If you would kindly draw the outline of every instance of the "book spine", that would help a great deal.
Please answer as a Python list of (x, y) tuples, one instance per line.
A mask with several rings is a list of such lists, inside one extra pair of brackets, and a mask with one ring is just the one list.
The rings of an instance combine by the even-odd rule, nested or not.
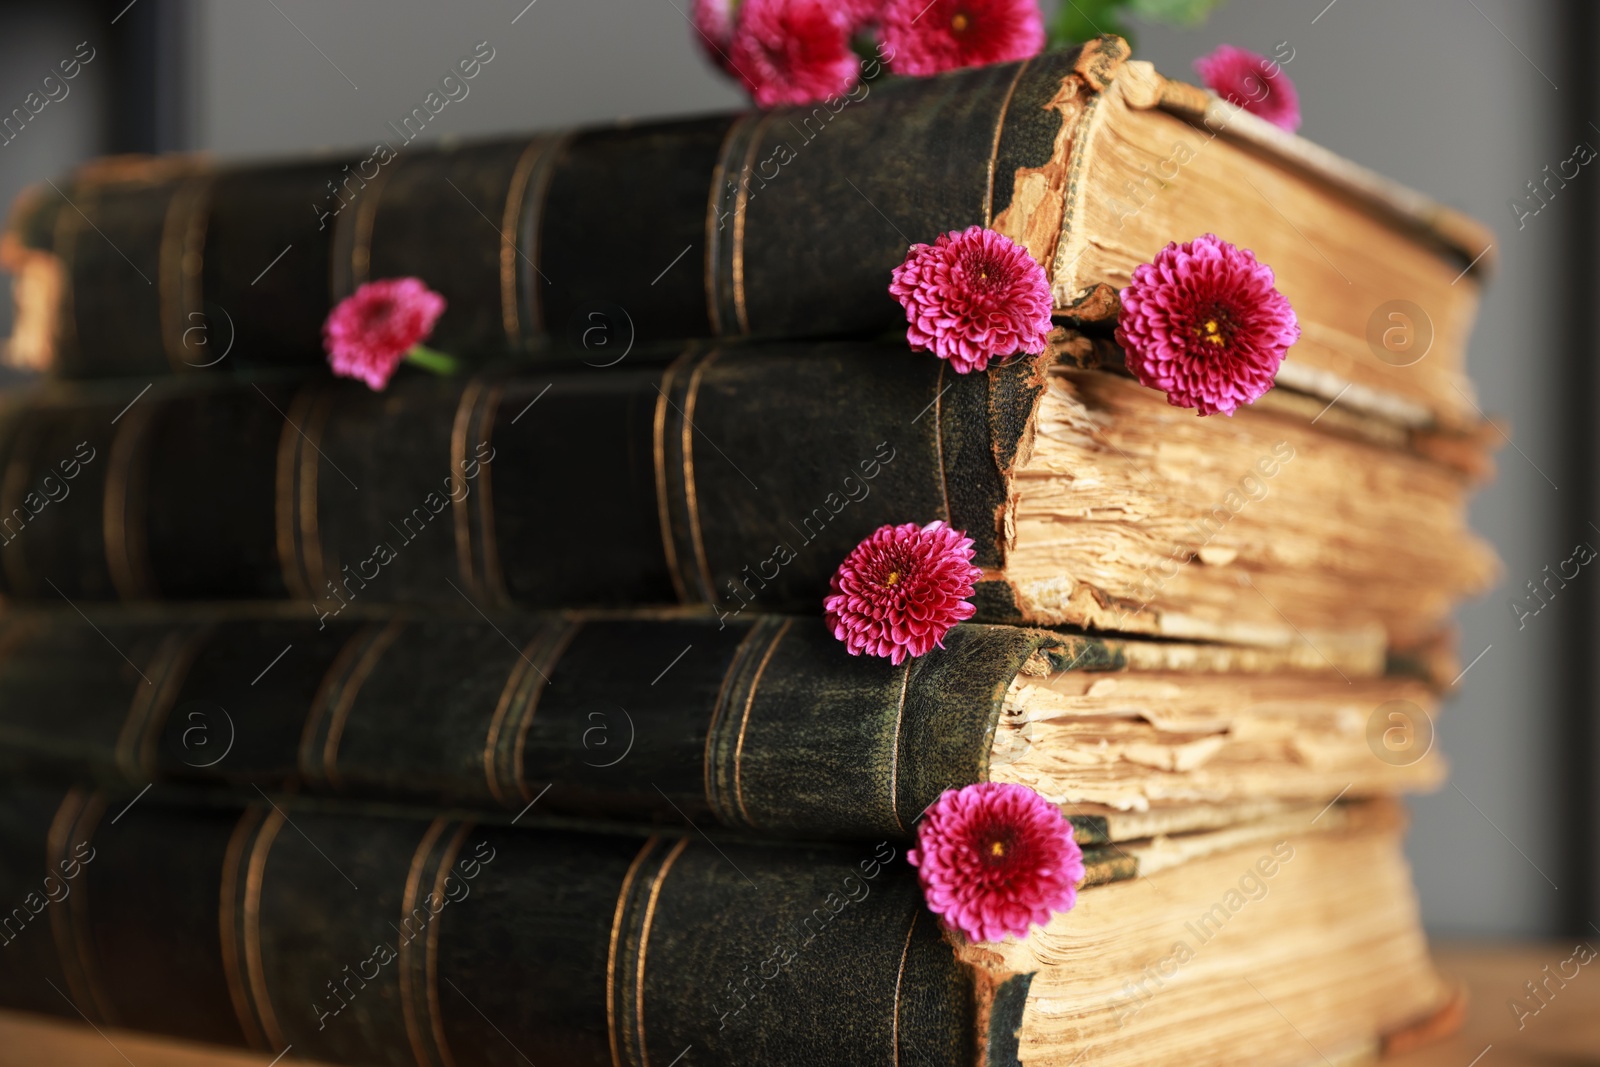
[[(202, 218), (193, 224), (204, 234), (199, 248), (184, 261), (197, 288), (198, 316), (191, 311), (184, 325), (190, 332), (174, 354), (179, 372), (325, 365), (320, 329), (333, 300), (329, 265), (333, 260), (337, 229), (325, 212), (359, 193), (360, 163), (353, 158), (335, 158), (219, 172), (212, 179)], [(164, 258), (177, 253), (170, 243), (162, 248)]]
[(29, 598), (108, 599), (282, 597), (288, 592), (279, 562), (272, 488), (277, 475), (279, 442), (295, 389), (263, 381), (234, 389), (118, 390), (115, 395), (49, 394), (11, 398), (0, 428), (0, 587), (10, 596)]
[[(596, 364), (637, 343), (693, 337), (864, 335), (904, 327), (904, 316), (884, 288), (909, 245), (948, 231), (992, 223), (1013, 199), (1013, 176), (1049, 162), (1064, 127), (1076, 120), (1105, 81), (1079, 73), (1077, 51), (923, 79), (861, 83), (849, 93), (809, 107), (585, 130), (446, 147), (383, 143), (363, 157), (208, 172), (195, 165), (180, 179), (114, 182), (92, 171), (12, 222), (17, 239), (40, 243), (39, 213), (50, 213), (59, 225), (49, 244), (63, 265), (70, 299), (63, 307), (58, 371), (72, 377), (306, 363), (320, 358), (320, 322), (333, 303), (368, 279), (417, 275), (448, 298), (434, 345), (463, 355), (533, 351), (554, 338), (585, 345)], [(1045, 228), (1028, 239), (1039, 261), (1049, 264), (1058, 234)], [(1126, 47), (1113, 41), (1095, 46), (1121, 59)], [(158, 275), (182, 284), (158, 289)]]
[(176, 166), (153, 160), (147, 168), (119, 174), (113, 181), (82, 183), (73, 190), (68, 206), (54, 212), (53, 241), (66, 283), (58, 325), (58, 369), (65, 377), (166, 374), (183, 369), (188, 361), (204, 362), (197, 335), (188, 331), (204, 308), (197, 277), (191, 272), (211, 181), (197, 165)]
[[(978, 1038), (979, 991), (922, 904), (916, 879), (893, 844), (778, 849), (735, 842), (484, 826), (446, 816), (420, 821), (306, 809), (272, 801), (237, 808), (188, 806), (157, 794), (132, 799), (71, 792), (63, 798), (10, 789), (0, 826), (0, 885), (26, 918), (5, 917), (1, 951), (29, 965), (0, 968), (0, 1002), (122, 1026), (342, 1063), (667, 1065), (691, 1055), (694, 1063), (1015, 1065), (1014, 1045)], [(1015, 1004), (983, 1016), (1019, 1019)]]
[[(722, 628), (713, 619), (563, 615), (451, 620), (400, 617), (320, 623), (234, 613), (184, 621), (136, 622), (109, 615), (13, 614), (0, 630), (0, 771), (47, 780), (192, 783), (481, 808), (504, 816), (529, 810), (684, 826), (685, 821), (777, 835), (907, 838), (919, 813), (944, 790), (987, 779), (989, 753), (1006, 691), (1028, 660), (1040, 653), (1077, 664), (1116, 665), (1116, 652), (1096, 642), (1028, 630), (965, 624), (948, 634), (944, 647), (902, 665), (845, 654), (816, 618), (749, 617)], [(1078, 831), (1085, 844), (1104, 841), (1104, 824), (1084, 818)]]
[[(711, 605), (725, 621), (756, 612), (816, 612), (839, 560), (883, 523), (946, 521), (973, 537), (976, 564), (1001, 567), (1009, 476), (1044, 389), (1045, 356), (1015, 361), (986, 375), (959, 376), (925, 356), (860, 343), (767, 345), (740, 350), (692, 347), (668, 367), (567, 368), (518, 377), (487, 375), (466, 381), (402, 380), (381, 395), (343, 383), (303, 388), (215, 379), (150, 390), (67, 390), (65, 397), (21, 403), (0, 439), (0, 583), (13, 598), (291, 598), (314, 601), (320, 616), (334, 619), (351, 604), (416, 603), (560, 607), (682, 602)], [(1003, 580), (980, 582), (981, 621), (1018, 621)], [(96, 456), (76, 482), (64, 483), (57, 468), (82, 448)]]

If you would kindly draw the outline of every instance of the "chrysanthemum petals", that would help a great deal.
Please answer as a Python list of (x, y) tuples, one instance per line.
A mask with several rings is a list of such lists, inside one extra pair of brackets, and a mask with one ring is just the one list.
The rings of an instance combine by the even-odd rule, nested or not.
[[(727, 51), (727, 66), (761, 107), (806, 103), (846, 94), (859, 79), (858, 60), (849, 43), (858, 16), (853, 8), (824, 0), (743, 0), (736, 10)], [(726, 25), (726, 5), (708, 5), (704, 34), (712, 40)]]
[(1207, 86), (1224, 99), (1287, 131), (1296, 131), (1301, 123), (1298, 95), (1294, 85), (1278, 64), (1255, 52), (1224, 44), (1208, 55), (1196, 60), (1194, 66)]
[(939, 236), (934, 245), (913, 244), (904, 262), (894, 270), (889, 289), (904, 307), (908, 321), (907, 340), (915, 351), (930, 351), (948, 361), (959, 374), (985, 370), (991, 359), (1019, 352), (1042, 353), (1051, 327), (1051, 292), (1045, 272), (1022, 247), (996, 231), (974, 226)]
[(408, 277), (367, 282), (338, 304), (324, 321), (323, 340), (334, 374), (363, 381), (374, 390), (383, 390), (406, 353), (429, 336), (447, 304), (444, 297), (428, 288), (419, 278)]
[(1032, 925), (1048, 923), (1051, 913), (1068, 911), (1075, 905), (1077, 888), (1085, 874), (1081, 850), (1074, 840), (1072, 827), (1056, 807), (1028, 787), (1012, 784), (980, 783), (945, 792), (931, 805), (918, 828), (918, 847), (907, 853), (908, 862), (917, 867), (928, 907), (973, 941), (999, 941), (1007, 934), (1026, 938)]
[(1273, 272), (1252, 254), (1208, 233), (1190, 242), (1170, 244), (1150, 263), (1135, 268), (1129, 286), (1123, 289), (1116, 338), (1126, 351), (1128, 367), (1145, 386), (1165, 390), (1171, 405), (1196, 408), (1200, 415), (1231, 414), (1242, 404), (1250, 404), (1270, 389), (1287, 350), (1301, 336), (1297, 318), (1287, 299), (1276, 288)]
[(882, 15), (882, 36), (888, 52), (890, 68), (897, 73), (922, 76), (954, 69), (1027, 59), (1041, 52), (1046, 40), (1042, 13), (1036, 0), (888, 0)]
[(826, 624), (852, 655), (868, 654), (890, 659), (895, 665), (939, 647), (951, 627), (974, 614), (976, 609), (968, 602), (983, 571), (970, 563), (974, 555), (973, 540), (939, 520), (920, 527), (915, 523), (882, 526), (861, 543), (845, 558), (831, 580), (832, 594), (824, 600)]

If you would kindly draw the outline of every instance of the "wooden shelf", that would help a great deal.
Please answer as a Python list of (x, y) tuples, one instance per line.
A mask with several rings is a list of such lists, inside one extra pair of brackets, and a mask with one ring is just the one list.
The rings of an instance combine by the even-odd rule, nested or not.
[[(1409, 1055), (1390, 1060), (1385, 1067), (1468, 1067), (1476, 1061), (1477, 1067), (1549, 1067), (1600, 1063), (1600, 961), (1594, 958), (1561, 988), (1558, 980), (1550, 979), (1548, 1002), (1537, 1014), (1518, 1017), (1508, 1005), (1514, 999), (1534, 1009), (1539, 1006), (1523, 986), (1526, 982), (1543, 983), (1547, 964), (1555, 976), (1579, 943), (1600, 945), (1600, 938), (1536, 944), (1444, 945), (1434, 951), (1442, 970), (1466, 982), (1471, 997), (1465, 1024), (1458, 1034)], [(1576, 961), (1565, 966), (1569, 975), (1577, 965)]]

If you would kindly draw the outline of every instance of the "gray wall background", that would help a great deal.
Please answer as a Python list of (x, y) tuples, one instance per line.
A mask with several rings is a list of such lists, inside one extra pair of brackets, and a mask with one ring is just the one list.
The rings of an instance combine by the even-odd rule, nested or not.
[[(1441, 934), (1528, 935), (1554, 932), (1557, 908), (1556, 773), (1552, 638), (1565, 623), (1560, 600), (1518, 632), (1508, 592), (1567, 555), (1585, 531), (1556, 528), (1557, 491), (1540, 471), (1554, 468), (1556, 445), (1548, 415), (1558, 390), (1551, 291), (1563, 218), (1560, 198), (1519, 231), (1505, 201), (1584, 138), (1600, 145), (1600, 131), (1559, 129), (1554, 7), (1546, 0), (1233, 0), (1199, 30), (1139, 28), (1136, 52), (1172, 76), (1189, 77), (1191, 60), (1225, 40), (1269, 54), (1282, 41), (1295, 50), (1287, 70), (1301, 91), (1307, 136), (1493, 224), (1501, 267), (1486, 297), (1469, 361), (1486, 410), (1509, 418), (1518, 445), (1501, 451), (1499, 478), (1481, 493), (1472, 511), (1477, 528), (1498, 545), (1507, 569), (1500, 589), (1460, 613), (1463, 664), (1484, 649), (1439, 723), (1439, 738), (1454, 765), (1454, 785), (1416, 803), (1411, 847), (1429, 928)], [(443, 137), (739, 107), (741, 95), (704, 63), (691, 42), (686, 0), (391, 0), (329, 4), (311, 0), (179, 0), (191, 34), (182, 113), (185, 146), (243, 157), (376, 142), (481, 40), (496, 50), (466, 99), (450, 104), (431, 126)], [(20, 140), (0, 151), (0, 198), (91, 153), (104, 116), (87, 90), (46, 110)], [(0, 49), (0, 104), (20, 100), (33, 76), (103, 30), (107, 15), (33, 5), (24, 30), (9, 11)]]

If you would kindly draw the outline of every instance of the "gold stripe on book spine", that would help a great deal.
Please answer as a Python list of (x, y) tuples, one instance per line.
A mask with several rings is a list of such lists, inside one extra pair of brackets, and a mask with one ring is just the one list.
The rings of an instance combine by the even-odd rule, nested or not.
[(719, 257), (720, 207), (725, 179), (725, 154), (732, 138), (744, 120), (740, 118), (734, 121), (725, 133), (714, 168), (708, 198), (704, 223), (705, 248), (702, 266), (702, 282), (711, 336), (721, 335), (718, 280)]
[(425, 879), (425, 871), (436, 844), (452, 820), (441, 815), (431, 822), (414, 852), (409, 868), (401, 902), (399, 933), (397, 949), (397, 971), (403, 1019), (412, 1053), (419, 1067), (431, 1067), (436, 1061), (429, 1055), (421, 1027), (417, 971), (417, 953), (412, 949), (414, 935), (407, 937), (407, 931), (413, 928), (416, 911), (419, 907), (418, 892)]
[(189, 669), (210, 631), (210, 627), (177, 628), (164, 635), (144, 669), (142, 683), (136, 686), (127, 717), (116, 741), (115, 761), (125, 778), (132, 783), (153, 780), (157, 771), (157, 746), (177, 695), (181, 690)]
[(297, 394), (289, 404), (277, 446), (274, 484), (275, 544), (279, 567), (290, 595), (297, 599), (313, 600), (312, 592), (299, 563), (297, 547), (295, 505), (296, 495), (295, 476), (299, 437), (297, 426), (303, 420), (313, 392), (306, 390)]
[(775, 623), (771, 617), (761, 616), (747, 631), (736, 648), (718, 689), (706, 735), (703, 757), (703, 787), (707, 806), (724, 826), (736, 824), (731, 807), (724, 802), (731, 789), (731, 760), (726, 756), (731, 744), (732, 706), (742, 702), (744, 678), (751, 662), (768, 639), (766, 628)]
[(745, 184), (746, 171), (740, 169), (763, 118), (759, 113), (747, 113), (734, 120), (724, 137), (714, 169), (707, 207), (704, 282), (711, 332), (715, 337), (733, 333), (739, 318), (733, 292), (735, 242), (727, 224), (738, 214), (740, 192)]
[(898, 767), (900, 759), (900, 738), (914, 658), (908, 658), (904, 665), (900, 689), (897, 701), (891, 747), (889, 755), (889, 796), (892, 812), (898, 829), (903, 833), (906, 829), (899, 810), (898, 779)]
[(917, 922), (921, 915), (920, 908), (913, 911), (912, 920), (908, 927), (908, 932), (897, 969), (894, 997), (892, 1008), (891, 1041), (894, 1067), (898, 1067), (900, 1060), (899, 1054), (900, 1042), (900, 1007), (901, 995), (909, 953)]
[(267, 1050), (267, 1042), (256, 1017), (245, 972), (241, 964), (241, 952), (239, 896), (243, 881), (242, 868), (247, 849), (261, 825), (268, 809), (260, 805), (252, 805), (245, 810), (230, 836), (225, 852), (219, 899), (219, 928), (223, 969), (231, 1000), (247, 1044), (254, 1049)]
[(719, 690), (707, 733), (704, 761), (704, 782), (707, 805), (721, 823), (727, 826), (747, 826), (738, 792), (738, 755), (756, 693), (757, 684), (776, 645), (786, 632), (792, 620), (760, 615), (737, 647)]
[(532, 140), (525, 146), (513, 168), (501, 212), (499, 267), (502, 322), (508, 349), (516, 351), (525, 347), (517, 282), (517, 259), (519, 252), (517, 234), (530, 179), (548, 143), (548, 138), (539, 137)]
[(1000, 146), (1010, 105), (1014, 96), (1017, 86), (1032, 62), (1031, 58), (1020, 63), (1007, 89), (996, 120), (987, 172), (986, 191), (983, 208), (984, 226), (992, 229), (995, 184)]
[[(431, 922), (426, 939), (425, 981), (426, 1001), (429, 1017), (429, 1031), (441, 1067), (457, 1067), (445, 1035), (438, 986), (438, 970), (440, 923)], [(470, 822), (462, 822), (450, 839), (439, 859), (433, 882), (433, 897), (446, 899), (446, 885), (465, 838), (475, 825)]]
[(793, 619), (785, 619), (777, 628), (752, 677), (748, 694), (746, 698), (733, 756), (733, 772), (734, 794), (738, 812), (745, 825), (754, 828), (756, 824), (746, 807), (742, 791), (742, 756), (755, 697), (760, 681), (778, 646), (793, 625)]
[(944, 383), (948, 361), (941, 359), (935, 384), (936, 394), (933, 400), (935, 458), (939, 476), (944, 520), (948, 523), (952, 521), (951, 516), (950, 497), (943, 450), (942, 398), (947, 388)]
[[(527, 677), (528, 697), (512, 706), (514, 730), (507, 730), (502, 734), (501, 762), (497, 764), (497, 773), (506, 770), (505, 755), (509, 755), (509, 781), (515, 786), (524, 802), (530, 803), (537, 797), (526, 778), (524, 757), (527, 734), (532, 724), (539, 700), (548, 684), (550, 674), (581, 628), (582, 622), (568, 620), (546, 627), (545, 638), (532, 658), (537, 679)], [(509, 753), (505, 751), (503, 739), (506, 735), (512, 738)]]
[(742, 164), (736, 202), (731, 267), (732, 295), (739, 335), (748, 336), (751, 332), (746, 295), (745, 254), (748, 203), (750, 197), (749, 180), (761, 133), (771, 115), (760, 112), (760, 117), (753, 127)]
[(260, 904), (268, 854), (287, 818), (274, 804), (252, 843), (248, 859), (241, 912), (243, 957), (252, 1001), (269, 1048), (282, 1048), (288, 1044), (272, 1005), (262, 955), (260, 919)]
[(703, 602), (715, 606), (717, 597), (705, 549), (699, 513), (693, 451), (694, 415), (699, 388), (704, 372), (719, 354), (717, 350), (709, 351), (693, 368), (686, 387), (686, 393), (680, 413), (683, 418), (681, 433), (683, 493), (689, 529)]
[(329, 240), (328, 265), (328, 296), (330, 309), (352, 293), (356, 287), (351, 266), (356, 238), (354, 212), (347, 213), (342, 208), (333, 223), (333, 232)]
[[(475, 410), (489, 391), (489, 383), (483, 377), (473, 377), (463, 390), (453, 418), (450, 442), (451, 457), (450, 472), (453, 488), (462, 483), (467, 439)], [(466, 587), (475, 597), (481, 599), (482, 593), (475, 578), (476, 569), (473, 548), (470, 495), (459, 502), (452, 491), (451, 498), (453, 527), (459, 572)]]
[(160, 409), (159, 401), (151, 400), (141, 405), (137, 404), (123, 416), (112, 440), (103, 498), (102, 521), (104, 545), (109, 572), (118, 595), (123, 600), (156, 599), (160, 596), (149, 557), (146, 515), (149, 475), (148, 452), (149, 428)]
[(717, 590), (710, 575), (710, 562), (706, 557), (706, 539), (702, 536), (699, 518), (699, 495), (694, 484), (694, 404), (699, 397), (699, 387), (708, 365), (721, 354), (715, 349), (707, 353), (694, 367), (683, 396), (683, 405), (679, 412), (683, 417), (683, 502), (690, 531), (690, 541), (694, 546), (694, 565), (697, 569), (702, 602), (713, 605), (717, 602)]
[(660, 894), (671, 868), (689, 844), (687, 838), (679, 840), (666, 857), (652, 882), (640, 929), (636, 971), (634, 1013), (638, 1044), (638, 1067), (649, 1067), (648, 1047), (645, 1028), (644, 997), (649, 940), (656, 908)]
[(390, 172), (380, 169), (379, 173), (366, 183), (357, 199), (355, 210), (347, 215), (341, 211), (335, 222), (335, 231), (331, 242), (330, 303), (335, 305), (370, 280), (371, 250), (372, 237)]
[(648, 943), (659, 896), (670, 869), (688, 845), (688, 839), (680, 839), (662, 856), (656, 849), (658, 838), (651, 838), (635, 859), (624, 879), (614, 916), (607, 970), (607, 1007), (614, 1067), (648, 1067), (643, 1005)]
[(327, 732), (324, 724), (339, 700), (346, 679), (363, 653), (383, 627), (378, 624), (368, 624), (357, 629), (340, 649), (319, 683), (304, 724), (297, 754), (298, 771), (302, 781), (319, 782), (324, 780), (320, 758), (324, 750), (323, 740)]
[(201, 365), (190, 359), (186, 339), (197, 320), (206, 326), (201, 279), (205, 238), (208, 226), (212, 181), (210, 175), (183, 180), (174, 191), (168, 204), (158, 256), (158, 290), (163, 344), (168, 364), (174, 372), (181, 373)]
[(484, 598), (498, 605), (508, 605), (511, 600), (501, 564), (495, 520), (492, 467), (494, 422), (502, 400), (503, 388), (497, 385), (489, 394), (469, 439), (475, 439), (482, 444), (489, 444), (491, 460), (479, 463), (479, 488), (474, 509), (468, 514), (477, 518), (477, 558), (480, 562), (481, 586)]
[(532, 659), (542, 639), (542, 635), (534, 638), (522, 651), (503, 687), (487, 731), (483, 759), (486, 786), (497, 801), (509, 807), (514, 805), (510, 792), (514, 785), (508, 773), (504, 782), (499, 771), (501, 739), (511, 708), (520, 705), (530, 699), (528, 691), (536, 674)]
[(398, 638), (405, 625), (399, 618), (388, 622), (364, 624), (340, 651), (319, 684), (310, 713), (303, 728), (298, 759), (301, 776), (306, 782), (323, 783), (336, 788), (341, 785), (337, 769), (338, 750), (344, 729), (360, 690), (384, 654)]
[[(73, 892), (51, 911), (51, 930), (60, 963), (76, 1008), (87, 1018), (105, 1025), (116, 1025), (118, 1021), (108, 999), (100, 988), (95, 971), (89, 922), (87, 885), (81, 882)], [(106, 809), (106, 801), (102, 794), (73, 789), (67, 794), (53, 819), (47, 838), (47, 870), (55, 872), (65, 871), (64, 864), (80, 844), (90, 844)]]
[(620, 888), (615, 908), (609, 942), (606, 976), (606, 1000), (608, 1033), (612, 1055), (613, 1067), (623, 1067), (623, 1044), (620, 1039), (625, 1009), (616, 980), (623, 951), (626, 947), (625, 931), (631, 902), (640, 871), (662, 840), (653, 836), (646, 841), (629, 866)]
[(487, 730), (483, 758), (487, 788), (499, 803), (513, 807), (532, 799), (529, 786), (524, 780), (522, 748), (549, 674), (582, 625), (569, 619), (542, 623), (521, 651), (503, 688)]
[[(489, 443), (493, 433), (495, 416), (502, 401), (505, 384), (495, 378), (476, 377), (464, 389), (453, 420), (451, 439), (451, 476), (459, 484), (476, 483), (464, 498), (451, 500), (459, 569), (462, 579), (473, 598), (499, 606), (507, 606), (511, 600), (505, 586), (495, 534), (492, 488), (492, 464), (476, 461), (478, 446)], [(476, 479), (466, 479), (466, 472), (474, 461), (479, 463)]]
[(372, 638), (348, 676), (339, 685), (338, 698), (328, 717), (327, 733), (322, 748), (322, 774), (327, 783), (336, 788), (342, 785), (337, 768), (338, 751), (344, 730), (360, 690), (383, 656), (394, 643), (404, 628), (404, 623), (397, 619), (387, 622)]
[(661, 383), (657, 388), (658, 394), (653, 420), (653, 458), (655, 474), (657, 509), (663, 550), (670, 578), (679, 602), (689, 602), (689, 590), (683, 574), (677, 545), (671, 505), (672, 495), (669, 485), (667, 447), (669, 442), (667, 417), (670, 404), (669, 398), (684, 365), (692, 362), (695, 357), (692, 347), (674, 360), (665, 371)]
[[(548, 281), (540, 268), (542, 224), (546, 209), (548, 192), (556, 166), (572, 136), (569, 131), (546, 138), (526, 184), (526, 192), (522, 199), (515, 230), (510, 231), (516, 240), (518, 253), (509, 263), (515, 272), (513, 281), (521, 326), (521, 344), (513, 346), (527, 350), (541, 344), (548, 325), (545, 320), (544, 304), (539, 283)], [(507, 260), (502, 258), (503, 270)]]
[(316, 520), (318, 454), (316, 441), (326, 421), (332, 398), (324, 390), (313, 387), (298, 392), (289, 405), (278, 446), (275, 485), (275, 519), (279, 564), (287, 587), (294, 598), (314, 601), (325, 598), (323, 569)]
[(314, 403), (309, 413), (301, 438), (297, 468), (296, 508), (300, 557), (309, 587), (316, 593), (339, 577), (339, 567), (326, 567), (319, 527), (319, 502), (320, 466), (323, 457), (320, 442), (334, 406), (334, 393), (330, 390), (317, 390)]
[(530, 787), (523, 777), (522, 750), (545, 686), (549, 685), (550, 674), (583, 625), (569, 618), (542, 623), (520, 652), (496, 703), (483, 744), (483, 773), (492, 796), (509, 809), (534, 799)]

